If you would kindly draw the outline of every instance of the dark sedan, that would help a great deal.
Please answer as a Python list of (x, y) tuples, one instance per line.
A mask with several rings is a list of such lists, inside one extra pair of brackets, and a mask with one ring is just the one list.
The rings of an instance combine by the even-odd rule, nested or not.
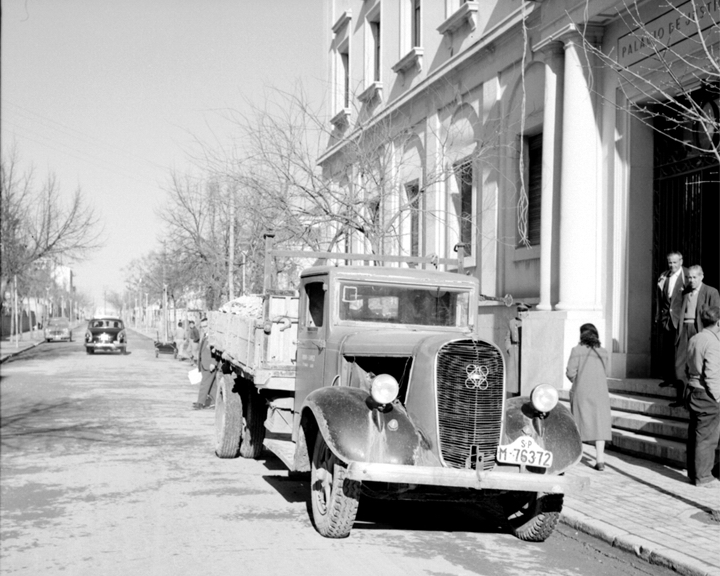
[(85, 345), (87, 354), (92, 354), (96, 351), (119, 351), (123, 354), (126, 354), (127, 348), (127, 337), (123, 321), (122, 319), (115, 317), (103, 317), (101, 318), (95, 318), (89, 321), (87, 330), (85, 336)]

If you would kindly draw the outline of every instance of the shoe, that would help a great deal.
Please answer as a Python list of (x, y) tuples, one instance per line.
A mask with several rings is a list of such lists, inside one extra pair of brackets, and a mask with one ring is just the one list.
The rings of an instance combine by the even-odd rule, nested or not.
[(604, 471), (605, 467), (605, 463), (603, 462), (599, 462), (595, 465), (594, 469), (601, 472)]
[(685, 403), (681, 401), (676, 401), (669, 404), (669, 406), (673, 408), (685, 408)]
[(674, 382), (664, 381), (659, 384), (659, 387), (663, 388), (676, 386)]
[(192, 408), (195, 410), (201, 410), (205, 408), (206, 407), (202, 404), (196, 402), (192, 404)]
[(204, 408), (209, 409), (215, 409), (215, 403), (211, 403), (213, 404), (205, 405)]
[(711, 489), (720, 489), (720, 480), (716, 479), (714, 479), (709, 481), (701, 483), (696, 483), (695, 485), (700, 488)]

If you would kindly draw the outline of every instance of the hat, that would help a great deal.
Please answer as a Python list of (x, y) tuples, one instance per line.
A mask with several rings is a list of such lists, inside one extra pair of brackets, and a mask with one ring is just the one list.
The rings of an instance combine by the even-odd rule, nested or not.
[(520, 311), (529, 311), (529, 306), (522, 302), (517, 304), (517, 310)]

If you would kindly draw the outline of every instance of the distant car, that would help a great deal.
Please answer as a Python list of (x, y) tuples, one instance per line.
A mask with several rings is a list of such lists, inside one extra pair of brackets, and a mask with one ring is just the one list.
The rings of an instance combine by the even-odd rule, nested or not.
[(48, 324), (44, 330), (44, 337), (46, 342), (57, 341), (61, 341), (65, 340), (69, 342), (72, 341), (72, 331), (70, 327), (70, 321), (66, 318), (58, 317), (49, 319)]
[(85, 345), (87, 354), (92, 354), (96, 351), (119, 351), (123, 354), (127, 354), (127, 337), (123, 321), (122, 319), (115, 317), (102, 317), (100, 318), (94, 318), (89, 321), (85, 337)]

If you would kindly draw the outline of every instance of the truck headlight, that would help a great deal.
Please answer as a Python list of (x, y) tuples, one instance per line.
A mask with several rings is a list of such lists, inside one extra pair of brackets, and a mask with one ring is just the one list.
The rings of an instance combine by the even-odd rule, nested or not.
[(395, 378), (388, 374), (380, 374), (373, 379), (371, 387), (371, 394), (374, 400), (379, 404), (383, 405), (391, 403), (397, 398), (399, 391), (399, 385)]
[(550, 412), (557, 404), (559, 400), (559, 396), (556, 388), (549, 384), (540, 384), (533, 389), (530, 396), (533, 407), (539, 412), (546, 413)]

